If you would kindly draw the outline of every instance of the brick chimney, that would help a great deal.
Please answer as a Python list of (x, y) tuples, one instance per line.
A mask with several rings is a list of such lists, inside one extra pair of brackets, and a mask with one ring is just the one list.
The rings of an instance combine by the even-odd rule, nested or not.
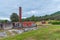
[(19, 22), (22, 22), (22, 7), (19, 7)]

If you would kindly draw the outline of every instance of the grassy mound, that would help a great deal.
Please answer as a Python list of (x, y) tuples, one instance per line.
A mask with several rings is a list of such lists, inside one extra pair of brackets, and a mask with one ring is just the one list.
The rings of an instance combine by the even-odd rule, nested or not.
[(46, 25), (49, 27), (44, 26), (46, 27), (42, 27), (37, 30), (26, 32), (22, 34), (10, 37), (2, 39), (0, 40), (60, 40), (60, 25)]

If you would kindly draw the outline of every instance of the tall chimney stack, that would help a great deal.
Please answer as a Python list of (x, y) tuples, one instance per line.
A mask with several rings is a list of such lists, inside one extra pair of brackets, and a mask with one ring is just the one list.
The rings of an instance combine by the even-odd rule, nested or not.
[(22, 22), (22, 7), (19, 7), (19, 22)]

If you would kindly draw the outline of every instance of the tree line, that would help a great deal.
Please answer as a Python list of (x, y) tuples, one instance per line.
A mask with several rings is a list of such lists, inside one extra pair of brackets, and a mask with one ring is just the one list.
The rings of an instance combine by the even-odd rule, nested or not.
[[(53, 13), (50, 15), (39, 16), (35, 16), (33, 15), (30, 17), (28, 17), (24, 19), (21, 20), (24, 21), (36, 21), (34, 22), (38, 21), (47, 20), (60, 20), (60, 11), (56, 11), (58, 12)], [(12, 13), (12, 15), (10, 17), (11, 21), (14, 22), (18, 22), (19, 20), (19, 15), (18, 17), (17, 13)]]
[[(50, 15), (39, 16), (35, 16), (33, 15), (30, 17), (29, 17), (22, 19), (22, 22), (27, 21), (35, 21), (36, 23), (36, 21), (49, 20), (60, 20), (60, 11), (56, 11), (58, 12), (53, 13)], [(12, 22), (19, 22), (19, 17), (17, 13), (12, 13), (10, 16), (11, 23)], [(0, 22), (9, 22), (9, 20), (0, 20)]]

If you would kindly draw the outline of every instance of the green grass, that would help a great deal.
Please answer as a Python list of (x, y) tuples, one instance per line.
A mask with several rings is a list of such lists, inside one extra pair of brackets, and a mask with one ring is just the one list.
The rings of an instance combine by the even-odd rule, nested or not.
[[(60, 25), (47, 25), (44, 27), (42, 27), (37, 30), (26, 32), (22, 34), (14, 36), (11, 36), (0, 40), (60, 40)], [(47, 26), (49, 27), (46, 27)]]

